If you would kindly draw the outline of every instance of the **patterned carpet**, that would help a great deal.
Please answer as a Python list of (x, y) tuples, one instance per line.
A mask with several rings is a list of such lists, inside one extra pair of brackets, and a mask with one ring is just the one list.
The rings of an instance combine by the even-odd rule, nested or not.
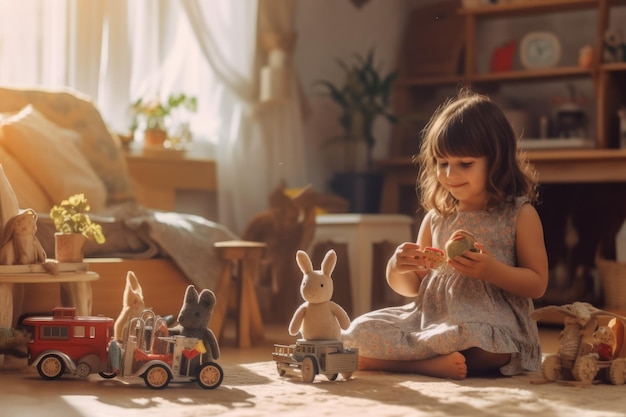
[(583, 388), (551, 384), (533, 384), (539, 375), (526, 375), (509, 378), (469, 379), (459, 382), (412, 375), (403, 375), (373, 372), (356, 372), (350, 380), (329, 381), (323, 376), (317, 376), (314, 383), (306, 383), (297, 377), (279, 377), (273, 361), (246, 363), (228, 362), (222, 364), (225, 376), (222, 385), (214, 390), (202, 390), (196, 383), (171, 384), (168, 388), (158, 391), (147, 389), (142, 380), (104, 380), (94, 374), (86, 380), (66, 376), (57, 381), (43, 381), (32, 367), (16, 371), (5, 370), (0, 373), (2, 384), (2, 416), (10, 417), (28, 415), (47, 417), (110, 417), (144, 416), (157, 417), (228, 416), (238, 417), (267, 416), (370, 416), (374, 417), (409, 416), (543, 416), (588, 416), (607, 417), (626, 416), (626, 387), (601, 384)]

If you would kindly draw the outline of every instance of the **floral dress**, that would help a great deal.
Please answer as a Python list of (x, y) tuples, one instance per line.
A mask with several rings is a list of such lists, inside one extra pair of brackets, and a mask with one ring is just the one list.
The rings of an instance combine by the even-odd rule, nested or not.
[[(385, 308), (365, 314), (355, 319), (342, 336), (346, 347), (359, 347), (359, 355), (379, 359), (418, 360), (475, 347), (494, 353), (511, 353), (511, 361), (499, 370), (505, 375), (513, 375), (528, 371), (539, 370), (541, 362), (541, 352), (536, 322), (529, 317), (533, 307), (531, 299), (514, 295), (487, 282), (469, 277), (444, 264), (440, 269), (431, 270), (422, 280), (419, 293), (413, 302), (403, 306)], [(447, 218), (436, 215), (431, 217), (432, 246), (442, 248), (454, 231), (461, 229), (469, 231), (483, 244), (496, 259), (510, 265), (516, 265), (515, 228), (520, 207), (528, 201), (524, 198), (518, 198), (514, 205), (508, 204), (496, 209), (463, 212), (459, 212)]]

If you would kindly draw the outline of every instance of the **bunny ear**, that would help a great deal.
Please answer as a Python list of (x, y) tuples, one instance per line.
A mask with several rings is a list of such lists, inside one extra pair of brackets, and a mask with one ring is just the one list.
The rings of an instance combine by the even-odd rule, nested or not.
[(127, 286), (134, 292), (142, 297), (143, 297), (142, 287), (141, 286), (138, 280), (138, 279), (133, 271), (128, 271), (127, 274)]
[(187, 288), (185, 295), (184, 302), (186, 304), (197, 304), (198, 302), (198, 293), (194, 286), (190, 284)]
[(312, 263), (308, 255), (305, 251), (301, 250), (298, 250), (296, 254), (296, 260), (298, 265), (300, 269), (303, 273), (307, 274), (313, 271), (313, 268)]
[(322, 262), (321, 267), (322, 271), (325, 275), (330, 276), (332, 273), (335, 267), (337, 259), (337, 256), (335, 251), (331, 249), (326, 254)]

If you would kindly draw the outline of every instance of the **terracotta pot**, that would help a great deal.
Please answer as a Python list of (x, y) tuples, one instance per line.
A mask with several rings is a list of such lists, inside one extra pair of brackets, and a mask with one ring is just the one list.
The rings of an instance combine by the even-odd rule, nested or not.
[(71, 234), (55, 233), (55, 257), (58, 262), (71, 263), (83, 263), (84, 246), (86, 237), (79, 233)]
[(167, 139), (167, 133), (164, 129), (155, 128), (153, 129), (146, 129), (144, 132), (144, 145), (148, 147), (163, 147), (166, 139)]

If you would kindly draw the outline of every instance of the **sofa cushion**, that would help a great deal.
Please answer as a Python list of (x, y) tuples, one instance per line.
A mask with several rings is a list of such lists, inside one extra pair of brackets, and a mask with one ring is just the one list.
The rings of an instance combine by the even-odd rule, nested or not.
[(99, 112), (89, 97), (72, 89), (67, 88), (54, 90), (50, 89), (0, 88), (0, 112), (14, 112), (18, 111), (28, 104), (32, 104), (35, 108), (49, 120), (60, 127), (72, 130), (80, 134), (80, 148), (88, 161), (105, 185), (107, 193), (107, 204), (112, 204), (134, 200), (135, 196), (123, 153), (122, 153), (119, 142), (115, 140), (108, 129)]
[(106, 201), (106, 189), (103, 182), (84, 156), (76, 144), (79, 138), (77, 133), (60, 128), (48, 120), (31, 105), (27, 105), (20, 112), (3, 120), (0, 125), (0, 142), (41, 187), (53, 203), (59, 203), (73, 194), (84, 193), (94, 211), (105, 209)]
[(0, 146), (0, 162), (7, 178), (17, 197), (19, 208), (23, 209), (30, 208), (40, 213), (48, 213), (52, 206), (52, 202), (48, 196), (41, 187), (21, 165), (4, 147)]

